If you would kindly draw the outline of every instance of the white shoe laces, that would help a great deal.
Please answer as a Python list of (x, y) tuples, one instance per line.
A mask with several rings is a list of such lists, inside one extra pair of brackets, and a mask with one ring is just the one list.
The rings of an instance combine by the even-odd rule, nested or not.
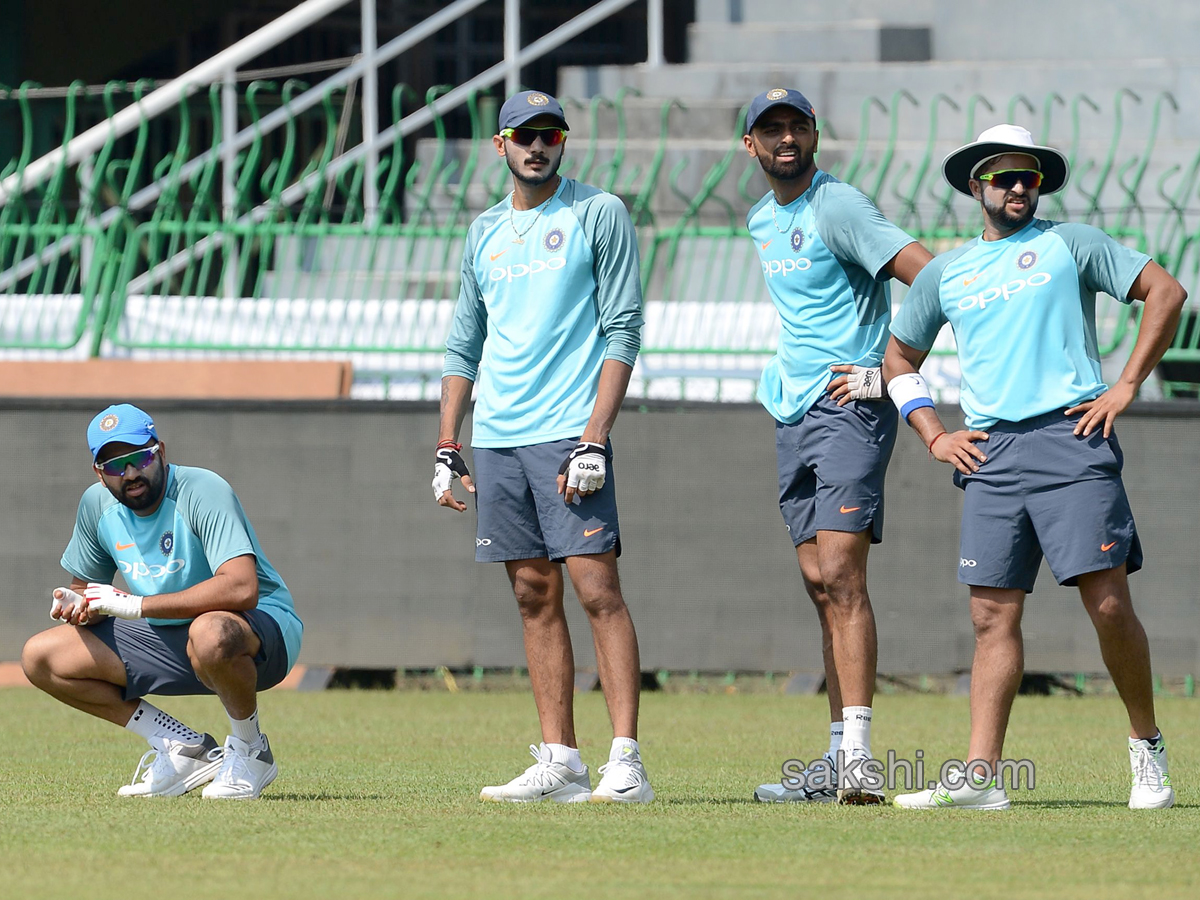
[[(154, 773), (154, 769), (158, 763), (159, 750), (152, 748), (144, 753), (136, 767), (130, 785), (135, 786), (140, 782), (151, 782)], [(154, 757), (153, 764), (147, 764), (151, 757)]]
[(631, 781), (635, 783), (641, 780), (636, 763), (637, 759), (618, 759), (609, 761), (598, 768), (599, 774), (603, 777), (610, 771), (616, 772), (617, 768), (622, 768), (626, 769), (626, 781)]
[(1141, 747), (1137, 749), (1137, 754), (1133, 767), (1135, 785), (1146, 787), (1156, 790), (1161, 790), (1163, 773), (1155, 755), (1148, 747)]
[(548, 757), (544, 759), (537, 745), (529, 745), (530, 753), (538, 761), (514, 781), (521, 785), (543, 787), (553, 784), (558, 780), (553, 777), (553, 771), (551, 767), (551, 761)]

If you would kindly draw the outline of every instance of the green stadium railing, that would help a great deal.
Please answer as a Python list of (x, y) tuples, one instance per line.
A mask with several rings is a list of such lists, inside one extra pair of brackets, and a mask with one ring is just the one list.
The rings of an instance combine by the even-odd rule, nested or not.
[[(296, 80), (252, 83), (240, 90), (236, 127), (256, 130), (236, 159), (231, 203), (222, 198), (220, 86), (180, 99), (174, 115), (142, 123), (139, 128), (0, 206), (0, 351), (64, 351), (83, 356), (145, 352), (196, 353), (437, 354), (442, 348), (467, 227), (474, 215), (506, 195), (509, 172), (488, 147), (497, 98), (475, 93), (451, 126), (436, 115), (420, 141), (397, 141), (378, 158), (378, 215), (364, 212), (364, 165), (354, 163), (327, 177), (359, 114), (345, 89), (328, 91), (318, 105), (286, 117), (276, 130), (257, 130), (265, 113), (287, 106), (307, 85)], [(1162, 137), (1178, 106), (1165, 90), (1152, 98), (1123, 89), (1105, 106), (1092, 97), (916, 97), (901, 89), (889, 96), (864, 98), (854, 138), (840, 139), (848, 124), (822, 121), (822, 166), (865, 190), (892, 219), (936, 251), (955, 246), (981, 229), (978, 209), (944, 185), (937, 162), (949, 148), (972, 138), (984, 115), (1035, 122), (1039, 138), (1065, 148), (1075, 172), (1069, 190), (1043, 199), (1042, 215), (1092, 223), (1153, 256), (1190, 286), (1200, 274), (1200, 152)], [(648, 313), (645, 353), (649, 368), (685, 374), (751, 378), (775, 344), (774, 318), (744, 226), (744, 213), (766, 187), (740, 143), (745, 112), (730, 124), (727, 142), (680, 154), (691, 142), (670, 137), (689, 111), (677, 100), (649, 101), (625, 90), (613, 97), (567, 103), (575, 128), (562, 172), (623, 195), (639, 228)], [(20, 147), (0, 176), (19, 174), (49, 139), (64, 144), (80, 130), (139, 100), (148, 85), (113, 83), (97, 96), (74, 84), (63, 99), (34, 98), (31, 84), (0, 92), (0, 121), (19, 123)], [(1164, 363), (1183, 366), (1184, 377), (1162, 377), (1166, 394), (1187, 394), (1200, 379), (1185, 368), (1200, 363), (1200, 306), (1192, 300)], [(1114, 355), (1137, 333), (1137, 309), (1108, 300), (1098, 308), (1100, 353)], [(402, 84), (391, 92), (392, 121), (449, 89), (435, 87), (422, 99)], [(148, 186), (157, 186), (154, 203), (134, 202)], [(316, 186), (299, 196), (284, 192), (305, 181)]]

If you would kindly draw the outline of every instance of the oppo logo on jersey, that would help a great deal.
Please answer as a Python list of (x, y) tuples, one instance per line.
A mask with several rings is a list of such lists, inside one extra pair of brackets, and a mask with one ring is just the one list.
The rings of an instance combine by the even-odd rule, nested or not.
[(165, 565), (148, 565), (144, 562), (131, 563), (124, 560), (118, 560), (118, 564), (123, 574), (139, 577), (162, 578), (180, 571), (186, 566), (185, 559), (173, 559)]
[(987, 304), (1002, 299), (1007, 302), (1012, 296), (1028, 287), (1036, 287), (1049, 283), (1053, 277), (1045, 271), (1031, 275), (1026, 279), (1016, 279), (999, 288), (989, 288), (962, 299), (958, 303), (958, 309), (966, 311), (974, 308), (985, 309)]
[(767, 278), (771, 278), (776, 274), (786, 275), (794, 271), (805, 271), (811, 268), (812, 264), (810, 259), (801, 257), (796, 259), (762, 261), (763, 272)]
[(489, 277), (492, 282), (505, 281), (510, 283), (515, 279), (538, 274), (550, 270), (556, 270), (564, 268), (566, 264), (566, 259), (560, 257), (547, 260), (535, 260), (530, 264), (517, 264), (504, 267), (495, 267), (490, 270)]

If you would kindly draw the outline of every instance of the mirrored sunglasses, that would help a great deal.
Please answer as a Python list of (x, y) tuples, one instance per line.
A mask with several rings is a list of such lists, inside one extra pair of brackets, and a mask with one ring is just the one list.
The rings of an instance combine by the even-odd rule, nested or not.
[(140, 449), (128, 454), (101, 462), (95, 464), (104, 474), (116, 477), (123, 475), (127, 467), (131, 466), (140, 471), (147, 467), (153, 460), (155, 456), (161, 449), (161, 443), (157, 443), (150, 447)]
[(989, 182), (994, 186), (1001, 189), (1008, 190), (1014, 187), (1019, 181), (1028, 190), (1039, 188), (1043, 179), (1043, 173), (1037, 170), (1025, 169), (1010, 169), (997, 171), (979, 175), (978, 180)]
[(521, 146), (531, 146), (539, 136), (545, 146), (556, 146), (564, 140), (566, 133), (564, 129), (555, 127), (538, 128), (521, 126), (523, 127), (509, 128), (500, 131), (501, 136)]

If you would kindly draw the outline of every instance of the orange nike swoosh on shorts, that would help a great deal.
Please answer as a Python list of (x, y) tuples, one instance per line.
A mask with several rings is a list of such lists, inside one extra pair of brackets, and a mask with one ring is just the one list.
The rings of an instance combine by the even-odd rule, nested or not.
[(861, 509), (861, 507), (856, 507), (848, 508), (843, 505), (840, 508), (840, 512), (844, 514), (850, 513)]
[(115, 546), (118, 551), (119, 551), (131, 548), (135, 546), (135, 543), (122, 544), (118, 543)]
[(1110, 550), (1115, 546), (1117, 542), (1113, 540), (1113, 542), (1106, 544), (1102, 544), (1101, 547), (1102, 552), (1106, 552)]
[(601, 527), (590, 530), (584, 530), (583, 534), (585, 537), (589, 537), (603, 530), (605, 526), (601, 526)]
[(490, 259), (492, 262), (507, 252), (507, 248), (495, 254), (490, 254)]

